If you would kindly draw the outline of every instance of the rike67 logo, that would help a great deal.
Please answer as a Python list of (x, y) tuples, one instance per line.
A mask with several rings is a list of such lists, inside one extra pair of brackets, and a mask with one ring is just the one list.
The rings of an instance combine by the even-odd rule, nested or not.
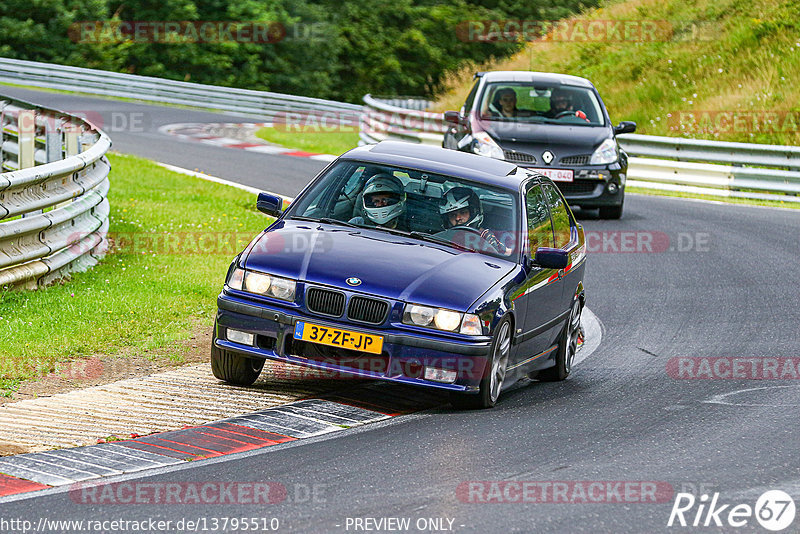
[(725, 526), (736, 527), (743, 527), (748, 525), (753, 516), (762, 527), (770, 531), (782, 531), (793, 523), (796, 512), (795, 503), (791, 496), (780, 490), (771, 490), (762, 494), (756, 501), (754, 506), (745, 503), (733, 505), (729, 504), (719, 504), (719, 493), (714, 493), (711, 498), (706, 494), (701, 495), (698, 500), (692, 493), (677, 493), (667, 524), (668, 527), (677, 526), (707, 527), (711, 526), (721, 527)]

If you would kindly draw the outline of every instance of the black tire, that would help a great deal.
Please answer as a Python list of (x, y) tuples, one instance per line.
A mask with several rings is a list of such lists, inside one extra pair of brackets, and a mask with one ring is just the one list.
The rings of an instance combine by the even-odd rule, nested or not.
[(622, 215), (623, 211), (623, 203), (617, 206), (603, 206), (599, 208), (599, 217), (602, 219), (620, 219)]
[(556, 357), (556, 366), (537, 371), (536, 379), (547, 382), (562, 381), (566, 379), (570, 373), (575, 354), (577, 351), (577, 343), (580, 332), (580, 325), (582, 306), (579, 299), (575, 299), (572, 305), (569, 318), (564, 327), (560, 336)]
[(502, 389), (507, 369), (511, 343), (511, 321), (505, 318), (498, 325), (490, 349), (491, 358), (484, 371), (484, 375), (480, 383), (478, 394), (468, 394), (457, 392), (450, 392), (450, 402), (453, 407), (460, 409), (473, 409), (490, 408), (495, 405)]
[(211, 362), (212, 372), (215, 377), (228, 383), (241, 386), (248, 386), (254, 383), (263, 368), (265, 359), (248, 358), (244, 356), (212, 346), (211, 353)]

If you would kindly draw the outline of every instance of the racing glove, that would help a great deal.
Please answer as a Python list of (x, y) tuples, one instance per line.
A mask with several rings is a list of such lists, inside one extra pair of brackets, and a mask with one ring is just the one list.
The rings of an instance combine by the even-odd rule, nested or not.
[(501, 243), (494, 233), (487, 229), (486, 229), (481, 232), (481, 237), (491, 245), (499, 253), (503, 255), (510, 255), (510, 250), (506, 246)]

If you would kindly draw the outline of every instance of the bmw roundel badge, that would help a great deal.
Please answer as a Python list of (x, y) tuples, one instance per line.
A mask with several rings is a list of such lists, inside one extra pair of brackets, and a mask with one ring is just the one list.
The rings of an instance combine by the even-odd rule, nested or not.
[(356, 286), (360, 285), (363, 281), (359, 278), (355, 277), (351, 277), (347, 279), (346, 278), (346, 283), (351, 286)]

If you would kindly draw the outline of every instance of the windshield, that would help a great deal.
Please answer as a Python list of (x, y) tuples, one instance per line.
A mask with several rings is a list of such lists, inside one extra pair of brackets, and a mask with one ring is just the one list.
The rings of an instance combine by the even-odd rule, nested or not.
[(488, 83), (481, 98), (479, 110), (482, 119), (498, 121), (565, 124), (583, 126), (603, 126), (605, 121), (600, 104), (593, 91), (587, 88), (561, 85), (514, 82)]
[(342, 225), (368, 228), (444, 244), (463, 250), (473, 251), (497, 257), (510, 258), (518, 249), (518, 223), (516, 193), (451, 176), (430, 173), (408, 168), (342, 160), (329, 169), (324, 176), (290, 206), (286, 218), (307, 218)]

